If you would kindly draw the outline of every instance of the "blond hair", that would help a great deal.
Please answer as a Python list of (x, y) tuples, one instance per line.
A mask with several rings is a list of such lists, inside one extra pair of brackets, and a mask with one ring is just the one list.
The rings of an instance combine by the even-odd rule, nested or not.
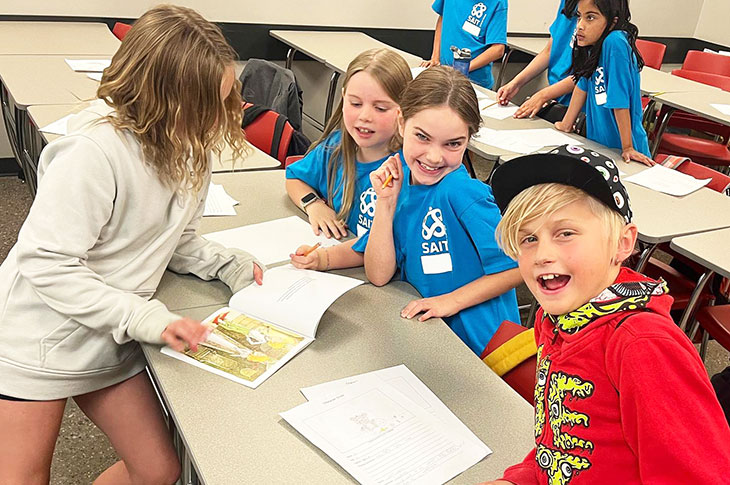
[(478, 131), (481, 121), (476, 93), (470, 82), (464, 75), (450, 67), (444, 66), (435, 66), (424, 71), (411, 82), (403, 96), (401, 104), (401, 110), (404, 122), (424, 109), (446, 106), (452, 109), (467, 125), (470, 136)]
[(516, 260), (520, 252), (520, 231), (523, 226), (543, 216), (549, 217), (557, 211), (577, 201), (586, 200), (591, 212), (602, 221), (611, 247), (617, 246), (619, 238), (626, 223), (622, 215), (580, 189), (571, 186), (555, 183), (533, 185), (522, 191), (511, 200), (504, 214), (495, 231), (495, 236), (499, 245), (506, 254)]
[[(332, 150), (329, 156), (327, 170), (327, 197), (331, 202), (338, 190), (342, 190), (342, 203), (337, 217), (346, 220), (354, 203), (356, 183), (356, 156), (357, 144), (345, 128), (343, 117), (344, 99), (340, 99), (339, 103), (325, 126), (322, 136), (310, 146), (310, 151), (316, 146), (324, 142), (334, 130), (341, 130), (341, 142), (333, 147), (325, 147)], [(363, 71), (369, 73), (387, 94), (396, 104), (400, 104), (402, 95), (406, 87), (412, 78), (410, 68), (402, 56), (391, 50), (383, 48), (364, 51), (349, 63), (343, 83), (343, 89), (345, 93), (350, 79), (356, 74)], [(402, 142), (394, 122), (394, 132), (387, 148), (392, 152), (399, 150)], [(342, 166), (342, 176), (340, 184), (336, 186), (338, 166)]]
[(228, 98), (221, 99), (221, 84), (226, 69), (232, 66), (237, 57), (217, 26), (207, 21), (192, 9), (170, 5), (161, 5), (149, 10), (136, 21), (112, 59), (111, 65), (105, 70), (96, 95), (116, 110), (107, 119), (116, 129), (129, 131), (139, 140), (146, 163), (154, 168), (162, 182), (178, 191), (199, 191), (209, 170), (209, 154), (211, 150), (220, 151), (224, 139), (230, 144), (236, 157), (247, 149), (241, 126), (241, 108), (240, 85), (236, 80)]

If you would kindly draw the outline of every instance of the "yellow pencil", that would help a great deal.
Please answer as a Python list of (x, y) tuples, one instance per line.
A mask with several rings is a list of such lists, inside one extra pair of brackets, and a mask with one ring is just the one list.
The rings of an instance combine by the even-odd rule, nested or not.
[(391, 173), (386, 179), (382, 186), (382, 189), (385, 189), (392, 180), (393, 179), (393, 175)]
[(481, 109), (483, 111), (493, 106), (498, 104), (499, 102), (500, 101), (496, 101), (486, 106)]
[(321, 246), (321, 243), (318, 242), (303, 254), (305, 257), (309, 255)]

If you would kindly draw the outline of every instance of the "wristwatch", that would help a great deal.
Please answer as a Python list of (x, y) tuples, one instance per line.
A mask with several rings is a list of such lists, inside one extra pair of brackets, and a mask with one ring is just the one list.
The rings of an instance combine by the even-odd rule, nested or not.
[(306, 207), (315, 202), (319, 200), (321, 200), (319, 196), (313, 192), (311, 192), (302, 197), (301, 200), (301, 206), (302, 210), (306, 213)]

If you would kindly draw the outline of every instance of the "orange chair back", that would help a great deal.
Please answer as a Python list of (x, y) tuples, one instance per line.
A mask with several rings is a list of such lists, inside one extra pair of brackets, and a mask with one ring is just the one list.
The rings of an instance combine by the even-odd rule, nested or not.
[(682, 70), (696, 71), (725, 76), (730, 76), (730, 56), (726, 56), (719, 54), (708, 52), (689, 50), (682, 65)]
[(123, 40), (124, 38), (132, 27), (131, 25), (124, 23), (120, 22), (116, 22), (113, 28), (112, 32), (119, 40)]
[(683, 69), (677, 69), (672, 71), (672, 74), (681, 77), (719, 88), (726, 91), (730, 91), (730, 76)]
[(666, 45), (661, 43), (640, 39), (636, 39), (636, 46), (642, 57), (646, 66), (659, 70), (661, 68), (666, 49)]

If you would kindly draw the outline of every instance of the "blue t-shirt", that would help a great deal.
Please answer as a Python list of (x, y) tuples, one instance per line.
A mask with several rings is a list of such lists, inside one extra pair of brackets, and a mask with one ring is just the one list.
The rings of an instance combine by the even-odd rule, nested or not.
[[(435, 185), (411, 185), (409, 169), (404, 165), (404, 181), (399, 197), (393, 224), (395, 255), (401, 278), (414, 286), (423, 297), (432, 297), (451, 292), (485, 275), (497, 273), (517, 267), (517, 263), (502, 252), (495, 241), (495, 229), (501, 217), (489, 186), (470, 177), (463, 166), (448, 174)], [(450, 327), (477, 355), (481, 354), (502, 320), (520, 321), (515, 290), (510, 291), (462, 311), (455, 315), (444, 319)], [(361, 238), (353, 249), (364, 252), (368, 238)]]
[[(331, 154), (341, 141), (341, 131), (333, 131), (333, 133), (303, 158), (287, 167), (286, 172), (286, 179), (299, 179), (314, 189), (322, 199), (328, 199), (327, 170)], [(353, 205), (346, 222), (350, 231), (359, 237), (366, 233), (371, 228), (375, 207), (376, 196), (368, 175), (378, 168), (390, 155), (382, 159), (366, 163), (356, 162), (356, 182)], [(342, 208), (342, 165), (338, 162), (333, 200), (328, 200), (329, 205), (337, 212)]]
[[(552, 45), (549, 59), (548, 76), (548, 81), (550, 85), (554, 84), (568, 77), (572, 61), (572, 51), (574, 43), (574, 36), (577, 24), (577, 15), (569, 18), (562, 14), (565, 2), (565, 0), (561, 0), (557, 15), (549, 30), (552, 40)], [(570, 93), (557, 98), (557, 101), (565, 105), (569, 104), (571, 97)]]
[(598, 67), (590, 78), (581, 78), (578, 83), (578, 87), (587, 93), (585, 108), (586, 116), (587, 138), (598, 142), (610, 148), (622, 149), (622, 145), (613, 109), (629, 109), (631, 117), (632, 141), (634, 149), (650, 157), (648, 138), (642, 124), (642, 112), (639, 69), (625, 32), (620, 29), (609, 33), (604, 41)]
[[(453, 65), (453, 54), (449, 47), (467, 48), (471, 50), (472, 60), (482, 53), (492, 44), (506, 44), (507, 20), (507, 0), (435, 0), (431, 8), (442, 17), (442, 23), (440, 53), (440, 63), (444, 65)], [(492, 62), (485, 66), (470, 72), (469, 77), (473, 82), (489, 89), (493, 87)]]

